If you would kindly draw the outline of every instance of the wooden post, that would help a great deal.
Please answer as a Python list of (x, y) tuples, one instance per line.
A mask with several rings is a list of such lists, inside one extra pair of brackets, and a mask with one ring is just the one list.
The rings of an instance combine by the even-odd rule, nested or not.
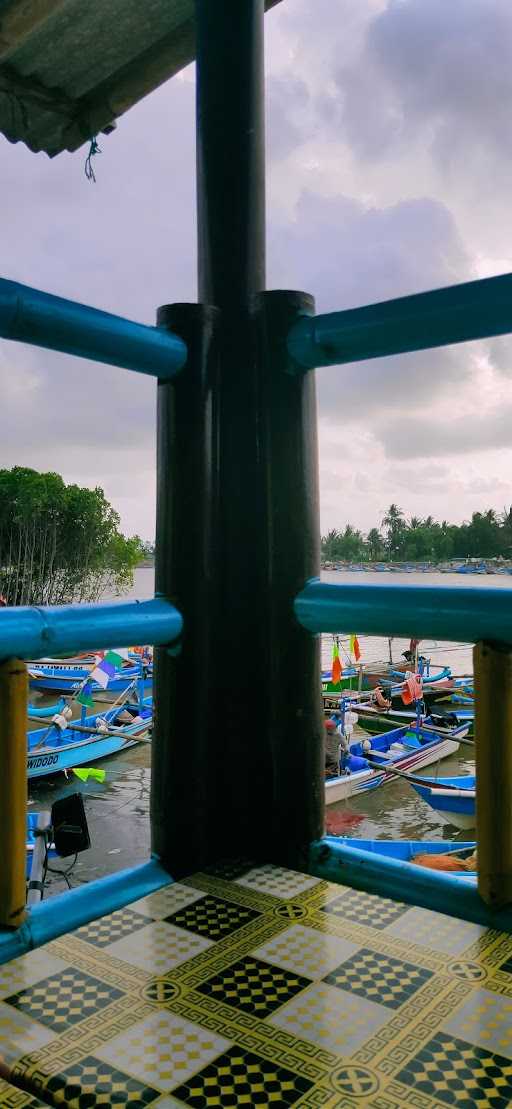
[(481, 642), (474, 646), (476, 785), (477, 817), (478, 889), (484, 902), (496, 909), (512, 902), (512, 649), (506, 646)]
[(2, 773), (0, 777), (0, 842), (2, 846), (2, 863), (0, 867), (0, 927), (18, 927), (23, 921), (25, 914), (26, 884), (26, 839), (27, 753), (26, 724), (28, 679), (25, 664), (14, 658), (0, 663), (0, 752), (2, 763)]

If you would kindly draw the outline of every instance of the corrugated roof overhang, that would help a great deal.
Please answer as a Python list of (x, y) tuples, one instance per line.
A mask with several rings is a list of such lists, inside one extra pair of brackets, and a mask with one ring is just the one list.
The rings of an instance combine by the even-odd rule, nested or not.
[[(12, 142), (22, 141), (34, 152), (44, 151), (52, 157), (64, 150), (74, 151), (93, 135), (111, 128), (124, 112), (191, 62), (195, 56), (195, 0), (0, 0), (0, 131)], [(280, 0), (265, 0), (265, 8), (273, 7)]]

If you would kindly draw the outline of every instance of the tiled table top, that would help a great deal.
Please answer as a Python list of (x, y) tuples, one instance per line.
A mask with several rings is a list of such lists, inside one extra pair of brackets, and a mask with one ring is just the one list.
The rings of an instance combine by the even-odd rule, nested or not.
[(96, 1106), (154, 1106), (160, 1109), (303, 1106), (333, 1109), (443, 1109), (447, 1106), (505, 1108), (512, 1105), (512, 936), (271, 866), (257, 867), (233, 863), (166, 888), (0, 968), (0, 1074), (0, 1107), (68, 1106), (72, 1109), (92, 1109)]

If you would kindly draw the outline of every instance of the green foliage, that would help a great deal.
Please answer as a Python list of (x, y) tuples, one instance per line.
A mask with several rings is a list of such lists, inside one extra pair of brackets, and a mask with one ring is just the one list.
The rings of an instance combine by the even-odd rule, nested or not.
[(460, 525), (453, 525), (444, 520), (440, 525), (430, 515), (423, 520), (414, 516), (407, 521), (402, 510), (394, 503), (389, 506), (382, 520), (383, 537), (375, 526), (364, 538), (360, 532), (347, 525), (343, 531), (332, 530), (322, 540), (322, 556), (325, 561), (393, 561), (440, 562), (453, 558), (512, 558), (512, 506), (499, 516), (493, 509), (473, 513), (471, 520)]
[(120, 594), (132, 585), (134, 568), (142, 558), (141, 540), (136, 536), (127, 540), (119, 531), (120, 518), (98, 487), (92, 490), (74, 485), (67, 486), (58, 474), (37, 472), (28, 468), (15, 467), (11, 470), (0, 470), (0, 590), (10, 604), (54, 604), (95, 600), (106, 591)]

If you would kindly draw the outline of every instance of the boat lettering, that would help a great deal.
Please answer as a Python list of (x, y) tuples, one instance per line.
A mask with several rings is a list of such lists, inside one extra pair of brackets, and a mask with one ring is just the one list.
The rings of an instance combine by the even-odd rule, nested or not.
[(43, 767), (55, 765), (58, 761), (58, 754), (52, 754), (30, 757), (28, 758), (27, 769), (30, 770)]

